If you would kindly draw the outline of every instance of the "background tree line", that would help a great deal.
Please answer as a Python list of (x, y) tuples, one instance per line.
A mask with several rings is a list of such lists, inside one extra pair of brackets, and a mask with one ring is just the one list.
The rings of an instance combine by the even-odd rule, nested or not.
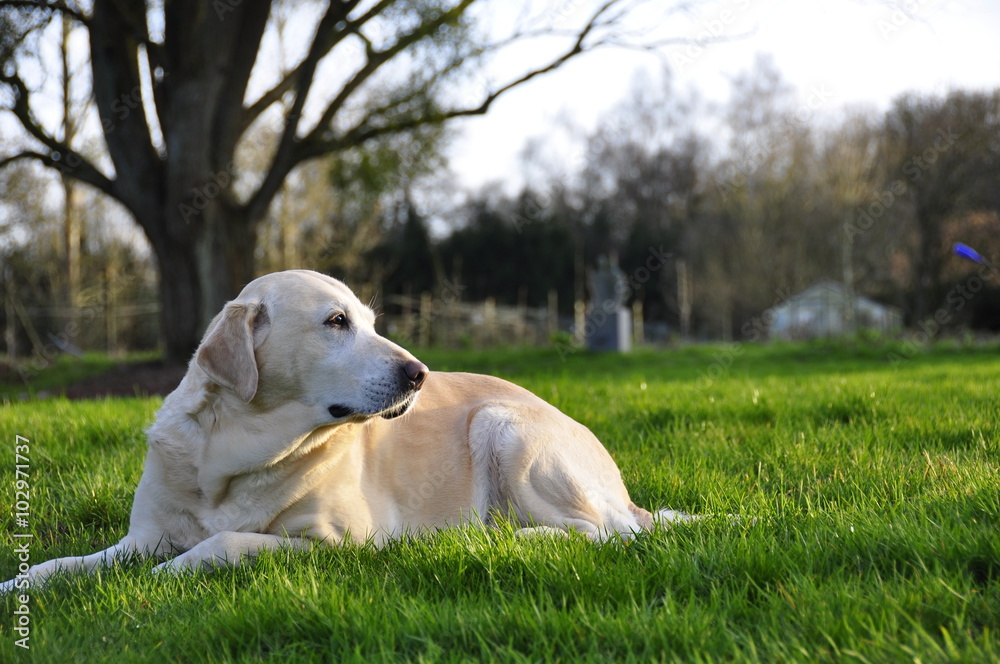
[[(163, 294), (178, 280), (197, 280), (225, 271), (207, 296), (182, 301), (189, 333), (230, 281), (289, 267), (314, 268), (340, 277), (391, 312), (393, 296), (448, 292), (470, 302), (492, 297), (502, 304), (543, 306), (553, 290), (564, 315), (587, 294), (587, 274), (600, 255), (614, 254), (631, 280), (629, 299), (641, 301), (648, 319), (695, 338), (733, 338), (748, 320), (822, 277), (848, 281), (856, 291), (902, 308), (910, 325), (933, 315), (953, 288), (975, 268), (949, 255), (950, 243), (961, 240), (999, 258), (1000, 98), (997, 91), (954, 91), (942, 96), (901, 96), (884, 112), (840, 109), (820, 91), (793, 91), (766, 58), (733, 80), (729, 102), (714, 107), (675, 87), (668, 72), (638, 78), (631, 94), (590, 133), (558, 126), (577, 151), (556, 150), (539, 138), (526, 143), (519, 189), (502, 183), (471, 193), (455, 189), (445, 155), (452, 129), (446, 120), (450, 75), (478, 46), (464, 42), (473, 28), (459, 11), (445, 21), (430, 2), (399, 6), (379, 44), (355, 43), (355, 56), (371, 58), (406, 39), (428, 38), (420, 54), (440, 67), (430, 80), (410, 81), (387, 97), (361, 97), (349, 115), (386, 128), (334, 146), (322, 131), (311, 138), (330, 148), (276, 164), (285, 141), (300, 145), (287, 114), (294, 113), (295, 85), (304, 86), (302, 62), (281, 67), (274, 86), (255, 105), (239, 107), (253, 116), (241, 140), (224, 137), (240, 163), (213, 170), (218, 154), (200, 165), (198, 186), (167, 186), (187, 197), (167, 223), (199, 235), (176, 240), (199, 246), (191, 273), (180, 279), (168, 255), (133, 225), (136, 210), (109, 193), (97, 170), (109, 159), (87, 122), (86, 69), (67, 46), (73, 21), (93, 30), (99, 8), (63, 16), (62, 122), (46, 132), (23, 101), (28, 87), (9, 63), (3, 73), (8, 110), (35, 129), (48, 152), (26, 149), (3, 159), (0, 231), (4, 289), (42, 313), (34, 335), (18, 324), (17, 302), (3, 309), (4, 325), (18, 346), (39, 345), (71, 324), (58, 308), (82, 306), (78, 284), (112, 283), (125, 300), (158, 303), (163, 318), (172, 316)], [(0, 38), (4, 59), (19, 64), (54, 24), (47, 4)], [(949, 325), (993, 329), (1000, 327), (997, 291), (992, 280), (949, 319)], [(125, 116), (112, 135), (139, 117), (135, 96), (104, 101)], [(249, 217), (237, 211), (247, 205), (277, 168), (282, 177), (267, 186), (267, 201)], [(65, 142), (80, 161), (71, 175), (58, 168)], [(192, 174), (171, 161), (160, 145), (157, 158), (186, 182)], [(169, 44), (169, 35), (143, 34), (139, 45)], [(230, 236), (242, 239), (224, 252), (213, 252), (212, 245)], [(198, 35), (212, 26), (182, 23), (175, 29)], [(336, 22), (326, 39), (354, 39)], [(387, 77), (394, 81), (422, 61), (403, 58), (406, 66)], [(335, 48), (317, 36), (315, 59)], [(186, 346), (178, 337), (161, 341), (178, 353)], [(31, 146), (21, 137), (6, 136), (6, 146)], [(223, 268), (238, 248), (240, 269)], [(261, 15), (238, 24), (262, 30)], [(161, 67), (158, 82), (182, 80)], [(143, 174), (122, 167), (120, 173), (145, 182)], [(102, 345), (96, 333), (80, 343)], [(137, 35), (122, 31), (133, 50)], [(293, 6), (276, 4), (278, 18)], [(232, 27), (235, 13), (218, 17)]]
[[(525, 163), (527, 185), (514, 195), (497, 190), (478, 192), (447, 215), (449, 233), (433, 240), (427, 231), (429, 222), (412, 206), (385, 226), (385, 236), (372, 255), (391, 268), (383, 282), (385, 292), (433, 290), (445, 279), (464, 285), (463, 295), (474, 300), (490, 296), (503, 303), (544, 306), (549, 289), (556, 289), (564, 313), (571, 311), (573, 299), (584, 297), (587, 271), (601, 254), (615, 253), (626, 275), (641, 274), (653, 250), (665, 249), (671, 259), (629, 293), (643, 303), (647, 317), (702, 338), (738, 337), (745, 322), (821, 278), (849, 281), (855, 291), (901, 308), (910, 326), (943, 308), (948, 291), (978, 268), (950, 254), (952, 243), (962, 240), (988, 257), (1000, 260), (1000, 92), (954, 91), (942, 96), (902, 96), (885, 112), (822, 113), (785, 84), (766, 58), (734, 81), (730, 102), (705, 124), (707, 113), (672, 85), (669, 76), (637, 80), (632, 97), (585, 138), (583, 154), (568, 171), (532, 152)], [(951, 326), (1000, 330), (1000, 288), (991, 275), (983, 290), (948, 318)]]

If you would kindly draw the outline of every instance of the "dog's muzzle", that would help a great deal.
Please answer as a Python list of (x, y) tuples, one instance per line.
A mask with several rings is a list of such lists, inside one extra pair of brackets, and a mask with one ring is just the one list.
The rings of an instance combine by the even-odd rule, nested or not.
[(328, 407), (328, 411), (333, 418), (338, 419), (346, 418), (352, 415), (360, 415), (366, 417), (381, 417), (385, 419), (392, 419), (403, 415), (413, 406), (429, 372), (428, 367), (415, 359), (407, 361), (400, 365), (397, 375), (398, 396), (383, 409), (373, 412), (362, 412), (348, 406), (340, 404), (335, 404)]

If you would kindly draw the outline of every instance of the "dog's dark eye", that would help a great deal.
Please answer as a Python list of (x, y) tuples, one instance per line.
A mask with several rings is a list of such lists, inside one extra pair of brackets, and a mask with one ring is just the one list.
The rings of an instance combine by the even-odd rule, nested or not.
[(349, 323), (348, 319), (344, 313), (338, 313), (326, 320), (324, 324), (328, 327), (343, 328), (347, 327)]

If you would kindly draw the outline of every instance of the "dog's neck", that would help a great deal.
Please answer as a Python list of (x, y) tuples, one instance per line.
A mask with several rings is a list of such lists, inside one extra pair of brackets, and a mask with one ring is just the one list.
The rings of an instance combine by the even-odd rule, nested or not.
[[(267, 492), (270, 485), (296, 473), (306, 460), (322, 458), (324, 463), (341, 463), (365, 427), (364, 423), (346, 423), (333, 426), (321, 426), (296, 435), (314, 415), (309, 407), (294, 402), (268, 409), (267, 431), (260, 430), (259, 403), (245, 404), (234, 395), (211, 386), (199, 370), (190, 372), (178, 388), (165, 401), (157, 420), (148, 432), (153, 453), (170, 458), (170, 468), (187, 467), (198, 477), (175, 478), (188, 486), (196, 485), (203, 505), (212, 509), (230, 499), (231, 492), (252, 482), (262, 492)], [(222, 420), (229, 424), (224, 428), (217, 425)], [(252, 430), (246, 427), (252, 422), (258, 427)]]

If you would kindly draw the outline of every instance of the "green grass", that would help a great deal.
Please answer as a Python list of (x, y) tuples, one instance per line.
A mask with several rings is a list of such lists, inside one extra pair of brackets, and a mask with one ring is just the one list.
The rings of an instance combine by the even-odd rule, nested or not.
[[(186, 578), (154, 578), (151, 561), (104, 571), (95, 577), (62, 578), (30, 594), (31, 653), (36, 661), (466, 661), (889, 662), (1000, 661), (1000, 349), (935, 348), (900, 362), (898, 349), (820, 344), (810, 346), (702, 347), (610, 357), (542, 350), (418, 354), (431, 368), (492, 372), (523, 384), (590, 427), (614, 455), (637, 504), (670, 507), (719, 517), (642, 536), (629, 543), (514, 538), (510, 528), (487, 531), (460, 529), (392, 544), (380, 550), (360, 546), (264, 555), (252, 566)], [(0, 482), (12, 502), (15, 434), (30, 438), (32, 560), (93, 552), (123, 536), (144, 452), (143, 432), (160, 401), (132, 399), (83, 403), (58, 400), (17, 404), (0, 409), (0, 434), (9, 453), (0, 468)], [(29, 654), (14, 646), (14, 597), (0, 601), (0, 661), (11, 662)], [(9, 538), (0, 553), (0, 577), (13, 577), (18, 564)], [(10, 516), (3, 514), (6, 532), (18, 532)]]
[(68, 386), (79, 381), (99, 375), (123, 364), (150, 361), (158, 358), (151, 352), (134, 352), (123, 358), (113, 358), (106, 354), (94, 352), (86, 352), (80, 357), (63, 354), (50, 358), (35, 356), (19, 359), (18, 368), (13, 367), (6, 356), (0, 356), (0, 403), (29, 399), (39, 396), (57, 395)]

